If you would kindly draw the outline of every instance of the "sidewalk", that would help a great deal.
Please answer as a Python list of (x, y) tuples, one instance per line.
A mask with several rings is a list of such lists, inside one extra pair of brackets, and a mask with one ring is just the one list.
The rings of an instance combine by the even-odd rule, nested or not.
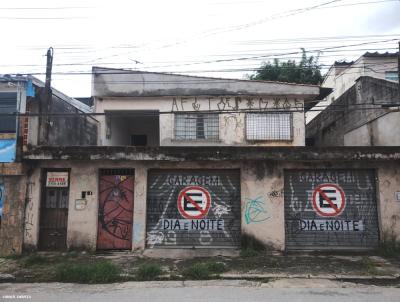
[[(159, 259), (149, 258), (127, 252), (116, 252), (100, 254), (89, 254), (85, 252), (72, 251), (67, 253), (35, 253), (13, 258), (0, 258), (0, 282), (49, 282), (60, 281), (57, 272), (60, 266), (81, 268), (86, 273), (83, 268), (89, 264), (99, 264), (110, 263), (118, 269), (119, 275), (124, 277), (121, 281), (144, 280), (197, 280), (213, 278), (231, 280), (246, 280), (263, 281), (292, 278), (340, 280), (346, 281), (363, 282), (370, 280), (384, 284), (400, 284), (400, 257), (392, 258), (385, 258), (374, 255), (327, 254), (303, 253), (285, 255), (262, 253), (244, 253), (238, 257), (222, 257), (183, 259)], [(138, 273), (141, 269), (143, 274), (139, 279)]]

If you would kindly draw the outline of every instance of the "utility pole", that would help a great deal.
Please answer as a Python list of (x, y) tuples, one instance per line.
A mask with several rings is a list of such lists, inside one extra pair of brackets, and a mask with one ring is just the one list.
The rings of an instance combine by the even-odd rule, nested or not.
[(39, 110), (40, 114), (39, 119), (39, 144), (44, 145), (48, 144), (49, 133), (50, 123), (50, 116), (46, 113), (51, 113), (52, 107), (52, 101), (51, 78), (52, 74), (53, 52), (53, 48), (51, 47), (47, 50), (46, 58), (47, 56), (45, 86), (42, 92), (40, 97), (41, 101), (39, 105)]

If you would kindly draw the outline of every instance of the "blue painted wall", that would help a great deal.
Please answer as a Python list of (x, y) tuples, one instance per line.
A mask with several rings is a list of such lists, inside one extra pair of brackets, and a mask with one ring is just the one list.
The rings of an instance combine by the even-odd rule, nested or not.
[(0, 163), (14, 162), (15, 161), (16, 153), (16, 140), (14, 139), (0, 139)]

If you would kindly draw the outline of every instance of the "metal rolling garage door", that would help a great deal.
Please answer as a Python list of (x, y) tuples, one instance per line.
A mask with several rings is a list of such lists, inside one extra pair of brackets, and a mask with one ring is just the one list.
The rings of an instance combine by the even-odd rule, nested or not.
[(148, 249), (160, 247), (165, 248), (205, 248), (238, 247), (240, 243), (240, 212), (240, 177), (239, 170), (150, 170), (148, 177), (147, 210), (147, 232), (146, 241)]
[(286, 250), (307, 249), (363, 249), (376, 247), (379, 241), (376, 194), (375, 187), (375, 174), (373, 170), (286, 170), (285, 175), (285, 222)]

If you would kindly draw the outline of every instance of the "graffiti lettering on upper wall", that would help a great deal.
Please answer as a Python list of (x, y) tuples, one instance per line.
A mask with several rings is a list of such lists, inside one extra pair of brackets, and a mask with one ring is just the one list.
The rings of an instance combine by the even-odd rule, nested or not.
[(265, 203), (262, 197), (263, 196), (259, 196), (253, 199), (246, 199), (245, 210), (245, 220), (247, 224), (259, 222), (263, 222), (271, 217), (267, 216), (267, 212), (265, 209)]
[(258, 97), (210, 97), (206, 99), (200, 99), (196, 97), (188, 98), (190, 97), (173, 97), (171, 103), (171, 109), (173, 112), (184, 111), (218, 111), (222, 112), (226, 111), (251, 110), (263, 111), (274, 110), (292, 110), (294, 111), (303, 110), (303, 102), (299, 100), (276, 97), (271, 99), (267, 99)]
[(240, 233), (240, 194), (239, 173), (235, 170), (186, 170), (181, 171), (171, 170), (155, 170), (149, 172), (147, 219), (147, 234), (146, 243), (149, 248), (169, 245), (193, 247), (207, 245), (230, 246), (238, 246)]

